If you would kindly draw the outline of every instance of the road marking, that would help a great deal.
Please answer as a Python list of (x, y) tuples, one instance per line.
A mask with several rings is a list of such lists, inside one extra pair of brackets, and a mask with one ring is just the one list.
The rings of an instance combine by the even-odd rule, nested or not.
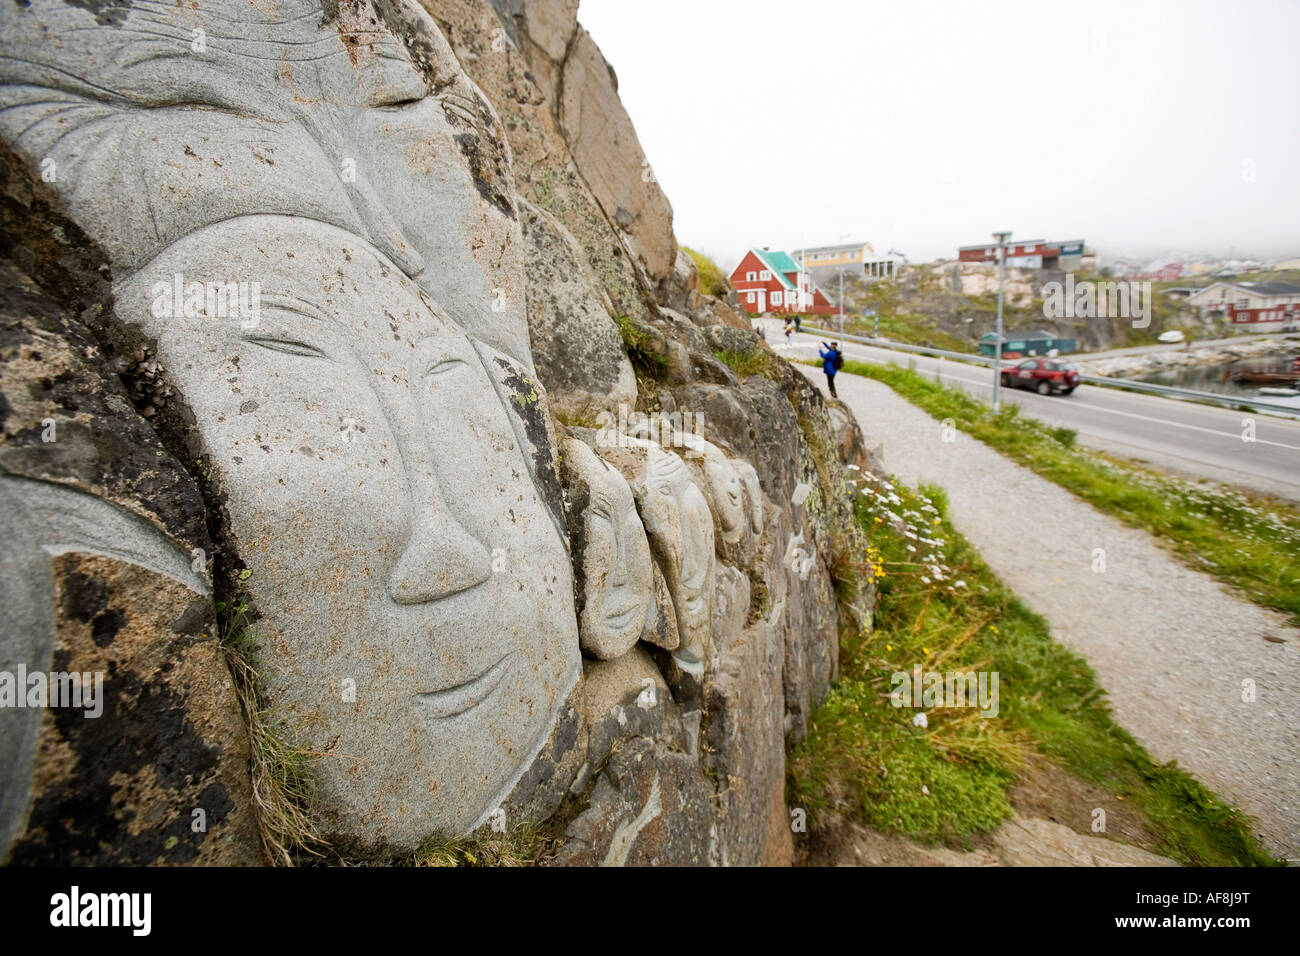
[[(1193, 430), (1241, 441), (1241, 433), (1225, 432), (1200, 426), (1170, 421), (1149, 416), (1091, 405), (1084, 405), (1089, 409), (1148, 421), (1154, 423)], [(1292, 450), (1300, 451), (1299, 446), (1257, 438), (1250, 442), (1241, 442), (1245, 444), (1262, 444)]]

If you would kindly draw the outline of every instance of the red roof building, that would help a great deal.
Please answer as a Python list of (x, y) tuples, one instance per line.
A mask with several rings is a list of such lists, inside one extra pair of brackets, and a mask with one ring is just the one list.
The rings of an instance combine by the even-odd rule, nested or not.
[(832, 314), (836, 309), (815, 286), (808, 272), (804, 270), (786, 253), (755, 249), (750, 249), (730, 276), (730, 281), (738, 293), (742, 306), (751, 317), (767, 313), (784, 314)]
[[(1074, 240), (1049, 242), (1042, 240), (1023, 240), (1007, 244), (1005, 252), (1008, 267), (1059, 269), (1071, 271), (1079, 266), (1085, 254), (1084, 240)], [(997, 247), (995, 243), (983, 243), (978, 245), (958, 247), (958, 260), (964, 262), (997, 262)]]

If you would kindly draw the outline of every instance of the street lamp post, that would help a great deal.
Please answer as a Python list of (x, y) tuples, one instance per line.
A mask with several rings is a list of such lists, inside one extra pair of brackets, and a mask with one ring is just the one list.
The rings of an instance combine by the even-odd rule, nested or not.
[(998, 244), (998, 291), (995, 339), (995, 354), (993, 396), (993, 408), (996, 413), (1000, 408), (1000, 390), (1003, 341), (1003, 305), (1006, 243), (1011, 234), (1010, 231), (992, 233)]
[[(839, 331), (841, 335), (844, 334), (844, 292), (843, 288), (844, 268), (843, 260), (839, 266)], [(850, 234), (840, 234), (839, 241), (842, 245)], [(845, 253), (843, 249), (840, 250), (840, 258), (843, 259)]]

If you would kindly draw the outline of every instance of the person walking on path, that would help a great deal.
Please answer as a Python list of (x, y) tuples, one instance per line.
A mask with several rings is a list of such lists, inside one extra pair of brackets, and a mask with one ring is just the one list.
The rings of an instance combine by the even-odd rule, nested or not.
[(795, 327), (795, 331), (800, 333), (801, 329), (801, 316), (796, 313), (793, 317), (792, 321)]
[(792, 343), (792, 337), (795, 330), (795, 326), (791, 321), (787, 320), (784, 329), (786, 342), (788, 348)]
[(828, 345), (825, 341), (820, 344), (824, 347), (819, 350), (819, 354), (823, 361), (823, 367), (827, 380), (829, 394), (833, 397), (838, 397), (836, 392), (834, 379), (837, 372), (843, 365), (843, 357), (836, 340)]

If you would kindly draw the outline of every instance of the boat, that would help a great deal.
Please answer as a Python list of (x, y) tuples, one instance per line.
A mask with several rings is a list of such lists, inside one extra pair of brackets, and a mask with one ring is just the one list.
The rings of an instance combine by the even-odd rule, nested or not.
[(1284, 371), (1268, 372), (1238, 371), (1229, 374), (1229, 381), (1239, 384), (1278, 385), (1295, 384), (1300, 385), (1300, 371)]
[(1275, 387), (1262, 387), (1256, 390), (1258, 395), (1265, 396), (1295, 397), (1300, 396), (1300, 389), (1295, 388)]

